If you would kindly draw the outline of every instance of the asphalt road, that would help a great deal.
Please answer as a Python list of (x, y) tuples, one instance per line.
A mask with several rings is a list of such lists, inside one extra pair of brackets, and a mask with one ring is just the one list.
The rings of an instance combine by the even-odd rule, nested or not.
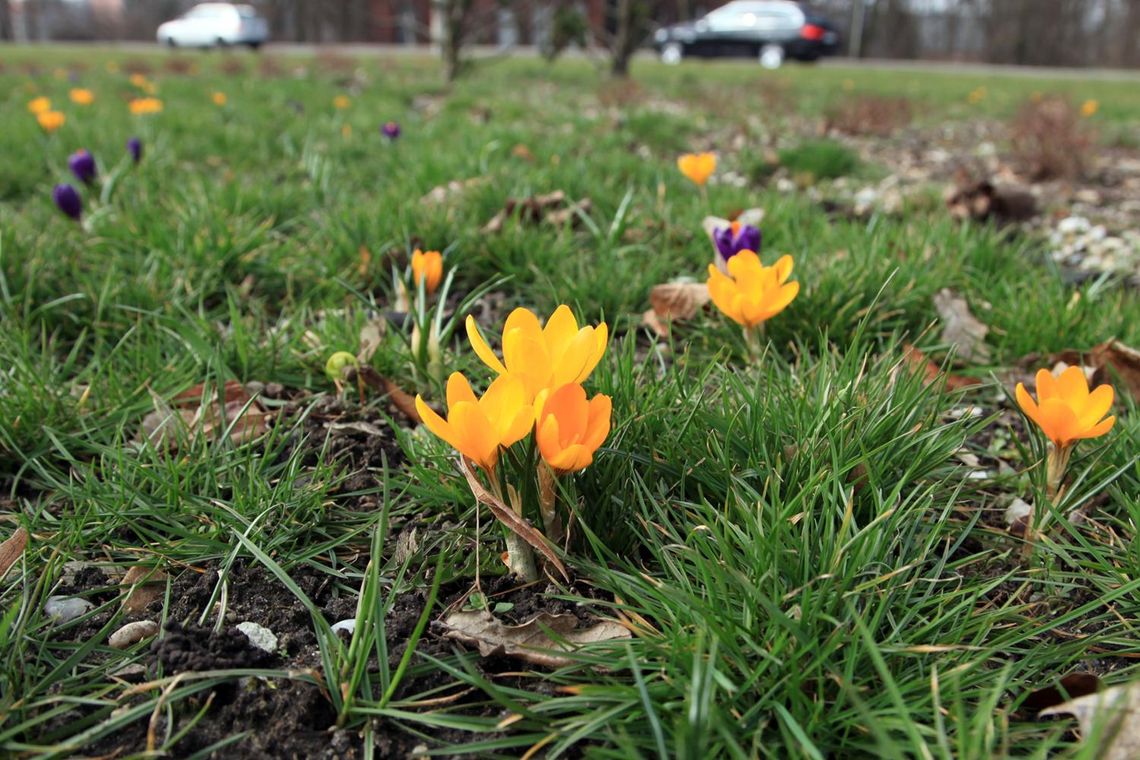
[[(836, 57), (824, 59), (818, 64), (828, 68), (849, 68), (892, 71), (919, 71), (936, 73), (1011, 76), (1051, 79), (1103, 79), (1140, 82), (1140, 70), (1084, 68), (1040, 67), (935, 61), (909, 61)], [(287, 43), (270, 43), (262, 49), (271, 54), (304, 57), (328, 50), (346, 56), (367, 57), (414, 56), (434, 56), (439, 53), (435, 47), (422, 45), (359, 44), (355, 43), (326, 45)], [(55, 48), (73, 48), (86, 50), (102, 48), (134, 53), (160, 53), (167, 49), (155, 43), (132, 42), (60, 43), (38, 43)], [(492, 46), (472, 46), (468, 54), (476, 58), (538, 56), (537, 48), (529, 46), (503, 48)], [(566, 53), (567, 57), (600, 59), (605, 57), (605, 51), (572, 49)], [(653, 51), (645, 50), (637, 54), (637, 60), (649, 60), (655, 58)], [(700, 61), (685, 61), (682, 66), (700, 65)], [(793, 62), (787, 65), (801, 65)]]

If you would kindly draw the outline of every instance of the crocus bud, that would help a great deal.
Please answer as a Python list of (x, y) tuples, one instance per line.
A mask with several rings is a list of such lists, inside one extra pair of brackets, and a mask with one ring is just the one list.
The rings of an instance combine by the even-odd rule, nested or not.
[(95, 160), (92, 154), (84, 148), (72, 154), (68, 159), (68, 165), (71, 171), (77, 179), (85, 184), (90, 185), (94, 181), (97, 174), (97, 168)]
[(381, 132), (383, 136), (391, 140), (397, 139), (401, 133), (401, 129), (399, 123), (392, 121), (390, 121), (381, 126)]
[(126, 147), (133, 160), (137, 164), (141, 160), (142, 154), (142, 145), (141, 140), (137, 137), (132, 137), (127, 142)]
[(52, 197), (54, 202), (60, 211), (72, 219), (78, 221), (82, 213), (82, 201), (78, 192), (74, 186), (65, 183), (57, 185), (53, 188)]

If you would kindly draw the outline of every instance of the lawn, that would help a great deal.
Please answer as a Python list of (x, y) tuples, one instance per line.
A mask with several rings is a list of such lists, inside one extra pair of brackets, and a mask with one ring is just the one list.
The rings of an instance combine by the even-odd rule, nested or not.
[[(1135, 159), (1140, 98), (1135, 82), (789, 67), (771, 74), (747, 64), (635, 65), (636, 84), (607, 82), (590, 61), (484, 60), (450, 90), (431, 59), (128, 54), (95, 49), (6, 49), (0, 82), (0, 541), (0, 630), (0, 755), (16, 757), (405, 757), (420, 753), (494, 757), (1099, 757), (1102, 749), (1069, 718), (1038, 719), (1043, 691), (1080, 672), (1113, 686), (1135, 680), (1140, 650), (1140, 417), (1140, 362), (1097, 368), (1116, 388), (1111, 432), (1076, 444), (1060, 494), (1047, 483), (1045, 439), (1014, 401), (1014, 384), (1111, 340), (1140, 345), (1140, 297), (1126, 275), (1075, 273), (1052, 257), (1045, 228), (955, 220), (932, 180), (893, 209), (854, 213), (844, 192), (895, 173), (862, 148), (909, 151), (909, 136), (1004, 125), (1025, 103), (1055, 93), (1078, 105), (1096, 100), (1094, 150)], [(612, 398), (611, 429), (588, 466), (554, 483), (563, 536), (529, 584), (507, 573), (505, 527), (475, 498), (452, 447), (414, 421), (413, 395), (445, 411), (444, 377), (461, 370), (480, 394), (495, 377), (467, 340), (468, 313), (496, 353), (508, 313), (525, 306), (544, 320), (565, 303), (583, 326), (608, 325), (606, 348), (584, 387)], [(643, 321), (656, 284), (705, 282), (715, 251), (701, 220), (763, 207), (761, 260), (793, 256), (796, 299), (749, 335), (710, 303), (678, 318)], [(892, 138), (822, 137), (819, 123), (839, 105), (873, 97), (905, 98), (909, 115)], [(445, 284), (435, 293), (405, 287), (413, 249), (443, 251)], [(980, 342), (947, 338), (946, 288), (989, 330)], [(541, 443), (530, 433), (501, 457), (499, 474), (527, 478)], [(701, 188), (677, 171), (680, 153), (716, 150), (717, 174)], [(507, 644), (477, 648), (457, 621), (490, 616)], [(555, 654), (512, 651), (523, 631), (544, 640), (599, 639)], [(67, 181), (79, 189), (84, 213), (74, 222), (52, 205), (52, 186)], [(82, 147), (96, 156), (99, 177), (87, 187), (70, 175), (67, 157)], [(26, 106), (46, 95), (67, 121), (46, 134)], [(518, 485), (528, 520), (543, 529), (533, 482)], [(161, 112), (132, 116), (126, 102), (153, 92)], [(508, 370), (544, 367), (529, 343)], [(1044, 197), (1044, 220), (1062, 216), (1064, 203)], [(68, 100), (76, 86), (95, 94), (88, 106)], [(427, 338), (436, 315), (445, 333), (437, 346)], [(143, 148), (136, 164), (124, 146), (134, 136)], [(379, 132), (388, 120), (401, 124), (396, 140)], [(533, 197), (562, 191), (547, 210)]]

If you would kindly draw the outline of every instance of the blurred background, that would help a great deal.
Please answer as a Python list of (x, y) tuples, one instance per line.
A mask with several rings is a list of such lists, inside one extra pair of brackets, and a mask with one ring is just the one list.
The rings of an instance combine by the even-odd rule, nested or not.
[[(840, 32), (841, 53), (850, 57), (1084, 67), (1140, 67), (1140, 0), (815, 0), (809, 7), (833, 20)], [(631, 13), (645, 20), (646, 44), (653, 28), (700, 16), (723, 3), (707, 0), (254, 0), (250, 4), (268, 21), (271, 41), (317, 44), (362, 43), (416, 46), (436, 43), (444, 38), (444, 16), (458, 5), (467, 16), (467, 42), (506, 48), (521, 46), (548, 47), (552, 38), (570, 37), (586, 46), (605, 45)], [(124, 40), (154, 41), (156, 26), (191, 9), (194, 0), (0, 0), (0, 39), (20, 42)]]

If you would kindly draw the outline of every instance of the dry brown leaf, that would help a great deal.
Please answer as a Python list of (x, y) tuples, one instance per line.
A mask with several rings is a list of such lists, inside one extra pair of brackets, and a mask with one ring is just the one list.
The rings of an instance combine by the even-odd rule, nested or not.
[(572, 614), (556, 614), (542, 613), (521, 625), (506, 625), (487, 611), (462, 611), (452, 613), (440, 622), (448, 629), (443, 636), (477, 648), (483, 657), (507, 655), (543, 667), (556, 668), (570, 665), (573, 661), (563, 653), (572, 651), (579, 646), (592, 643), (631, 638), (629, 630), (617, 622), (603, 621), (578, 629), (579, 618)]
[(943, 323), (942, 341), (953, 346), (957, 357), (974, 364), (987, 364), (991, 356), (991, 348), (984, 342), (989, 328), (973, 316), (966, 301), (952, 290), (945, 288), (933, 297), (935, 307)]
[(1103, 691), (1075, 698), (1039, 712), (1038, 717), (1045, 717), (1066, 714), (1075, 716), (1080, 725), (1084, 741), (1096, 740), (1096, 756), (1101, 760), (1134, 760), (1140, 756), (1140, 681), (1109, 688)]
[(950, 373), (943, 373), (939, 365), (930, 360), (923, 352), (912, 345), (908, 343), (903, 345), (904, 351), (904, 361), (915, 371), (924, 374), (924, 383), (928, 385), (938, 382), (944, 377), (948, 390), (958, 390), (980, 384), (979, 380)]
[(456, 199), (470, 189), (485, 181), (484, 177), (475, 177), (462, 180), (453, 180), (442, 185), (435, 187), (421, 198), (421, 203), (432, 206), (439, 206)]
[(368, 364), (381, 343), (387, 327), (387, 321), (383, 315), (377, 315), (363, 325), (359, 334), (359, 349), (357, 355), (357, 359), (360, 364)]
[(652, 308), (643, 314), (641, 323), (648, 327), (661, 337), (667, 337), (669, 333), (669, 322), (690, 320), (711, 300), (706, 283), (677, 281), (656, 285), (651, 289), (649, 299)]
[(1140, 402), (1140, 351), (1114, 339), (1112, 339), (1094, 347), (1086, 352), (1072, 350), (1061, 352), (1050, 357), (1050, 365), (1062, 361), (1067, 364), (1077, 366), (1092, 366), (1094, 370), (1092, 384), (1115, 383), (1119, 380), (1131, 393), (1134, 399)]
[(163, 596), (167, 576), (162, 570), (140, 565), (135, 565), (128, 569), (120, 583), (121, 587), (127, 595), (123, 602), (124, 609), (130, 614), (141, 614), (151, 602)]
[(6, 540), (0, 544), (0, 580), (4, 577), (13, 564), (19, 560), (25, 550), (28, 539), (28, 532), (21, 526)]
[(1071, 699), (1095, 693), (1101, 689), (1100, 679), (1095, 674), (1087, 673), (1071, 673), (1059, 679), (1056, 684), (1030, 692), (1023, 701), (1020, 709), (1035, 714), (1045, 709), (1059, 705), (1065, 702), (1067, 698)]
[(556, 568), (565, 580), (569, 581), (568, 572), (541, 532), (522, 516), (517, 514), (481, 484), (469, 466), (465, 457), (461, 457), (460, 462), (461, 469), (477, 502), (488, 506), (494, 516), (502, 522), (513, 532), (542, 554), (551, 565)]
[(495, 216), (484, 225), (481, 231), (485, 234), (492, 234), (500, 232), (508, 220), (517, 215), (518, 220), (522, 223), (535, 223), (544, 222), (558, 226), (573, 222), (578, 219), (580, 213), (586, 213), (592, 208), (592, 203), (588, 197), (577, 201), (570, 201), (561, 189), (547, 194), (531, 196), (523, 199), (508, 198), (503, 207)]
[(511, 156), (530, 162), (534, 162), (534, 155), (526, 145), (519, 143), (514, 146), (511, 151)]
[(155, 410), (143, 418), (139, 438), (157, 446), (176, 448), (179, 437), (191, 435), (202, 435), (210, 439), (228, 429), (230, 440), (236, 444), (246, 443), (263, 435), (268, 429), (268, 422), (272, 415), (256, 400), (240, 382), (226, 381), (221, 391), (223, 406), (220, 416), (217, 397), (211, 399), (204, 384), (199, 384), (176, 395), (173, 400), (173, 406), (152, 392)]
[(660, 317), (674, 321), (690, 320), (711, 300), (706, 282), (686, 282), (678, 281), (654, 286), (650, 291), (649, 300), (653, 309)]

